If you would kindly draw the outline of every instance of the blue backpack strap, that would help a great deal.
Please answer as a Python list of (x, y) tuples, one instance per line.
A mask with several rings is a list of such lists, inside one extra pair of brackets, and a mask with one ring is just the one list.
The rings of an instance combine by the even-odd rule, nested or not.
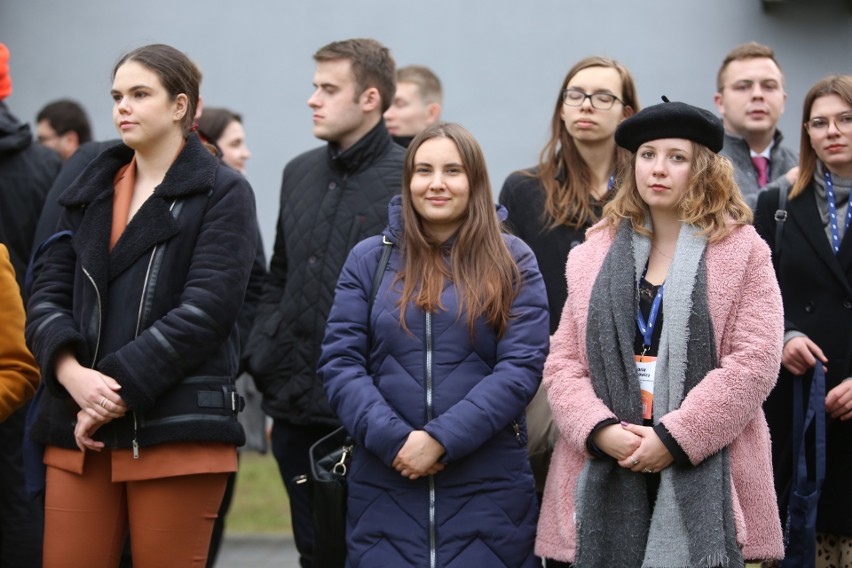
[(66, 237), (73, 237), (73, 231), (69, 230), (64, 230), (55, 233), (43, 241), (32, 253), (25, 275), (25, 293), (27, 297), (30, 295), (35, 276), (35, 272), (34, 268), (37, 261), (44, 253), (52, 245), (61, 238)]

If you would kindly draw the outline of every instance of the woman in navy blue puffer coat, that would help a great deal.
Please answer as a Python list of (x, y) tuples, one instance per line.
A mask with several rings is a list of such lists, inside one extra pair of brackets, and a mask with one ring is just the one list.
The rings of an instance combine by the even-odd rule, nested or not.
[[(501, 233), (481, 150), (471, 135), (458, 125), (441, 124), (424, 131), (413, 141), (406, 154), (402, 197), (394, 197), (389, 206), (389, 226), (384, 235), (366, 239), (353, 249), (341, 273), (327, 327), (319, 370), (332, 406), (356, 442), (349, 478), (347, 542), (349, 567), (403, 566), (422, 567), (536, 567), (533, 549), (538, 504), (527, 456), (524, 409), (537, 390), (549, 342), (546, 292), (533, 254), (521, 240)], [(389, 240), (394, 246), (370, 310), (373, 282), (384, 246)]]

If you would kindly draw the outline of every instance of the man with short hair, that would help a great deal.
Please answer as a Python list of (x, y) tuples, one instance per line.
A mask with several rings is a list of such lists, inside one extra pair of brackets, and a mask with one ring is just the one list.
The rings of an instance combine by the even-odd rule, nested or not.
[(756, 206), (758, 193), (767, 189), (781, 188), (788, 192), (798, 174), (798, 153), (781, 145), (782, 137), (776, 126), (784, 111), (787, 95), (784, 89), (784, 76), (771, 48), (755, 42), (750, 42), (737, 47), (727, 54), (717, 75), (717, 93), (713, 96), (725, 128), (724, 146), (720, 154), (729, 158), (734, 166), (736, 180), (748, 205), (754, 210)]
[(309, 473), (308, 450), (313, 443), (339, 426), (315, 369), (338, 277), (350, 250), (362, 239), (379, 233), (387, 224), (387, 205), (392, 195), (400, 191), (402, 183), (403, 149), (392, 141), (382, 117), (395, 92), (395, 66), (389, 50), (373, 39), (354, 39), (329, 43), (314, 54), (316, 68), (313, 81), (314, 91), (307, 102), (313, 113), (313, 135), (328, 143), (291, 159), (284, 169), (276, 238), (269, 272), (245, 354), (246, 366), (264, 397), (263, 408), (273, 419), (272, 448), (290, 499), (294, 538), (303, 568), (312, 566), (314, 535), (308, 491), (295, 483), (294, 478)]
[(40, 110), (36, 118), (36, 135), (39, 143), (58, 152), (63, 161), (68, 160), (76, 151), (79, 146), (91, 140), (91, 128), (88, 117), (84, 109), (75, 101), (64, 99), (51, 102)]
[(397, 70), (397, 85), (396, 92), (390, 107), (384, 114), (388, 129), (396, 142), (405, 147), (409, 145), (412, 139), (423, 130), (439, 121), (442, 109), (443, 96), (441, 83), (437, 76), (427, 67), (420, 65), (410, 65)]

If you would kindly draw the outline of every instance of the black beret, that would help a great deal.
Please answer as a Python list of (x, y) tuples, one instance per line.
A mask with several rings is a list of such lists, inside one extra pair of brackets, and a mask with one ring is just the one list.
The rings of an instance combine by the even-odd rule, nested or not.
[(704, 109), (680, 102), (670, 102), (663, 96), (665, 102), (647, 107), (621, 122), (615, 133), (615, 140), (618, 145), (634, 153), (643, 143), (653, 140), (672, 138), (687, 139), (705, 146), (717, 154), (722, 149), (724, 137), (724, 130), (721, 120), (712, 113)]

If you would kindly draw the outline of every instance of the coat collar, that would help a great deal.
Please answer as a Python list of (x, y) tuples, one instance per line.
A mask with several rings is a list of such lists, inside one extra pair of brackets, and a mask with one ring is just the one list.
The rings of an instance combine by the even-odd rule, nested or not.
[(177, 200), (194, 195), (208, 193), (212, 189), (219, 163), (194, 134), (188, 141), (168, 171), (163, 181), (130, 221), (112, 251), (108, 248), (111, 228), (114, 186), (113, 181), (116, 171), (131, 159), (133, 150), (122, 144), (107, 149), (94, 160), (61, 196), (59, 203), (69, 208), (81, 208), (85, 210), (74, 237), (74, 243), (82, 265), (99, 289), (105, 289), (106, 283), (134, 264), (139, 257), (149, 252), (155, 246), (177, 235), (181, 230), (171, 210)]
[[(741, 137), (736, 134), (731, 133), (725, 130), (724, 135), (724, 145), (738, 144), (744, 147), (747, 154), (751, 151), (747, 142)], [(774, 154), (776, 150), (781, 147), (781, 142), (783, 139), (783, 135), (777, 127), (773, 135), (773, 140), (770, 154)]]
[(389, 145), (394, 143), (385, 125), (384, 120), (380, 119), (378, 123), (366, 134), (352, 146), (341, 153), (336, 143), (328, 143), (328, 157), (332, 168), (344, 174), (351, 174), (370, 166), (384, 153)]
[[(217, 164), (216, 159), (201, 142), (197, 135), (191, 135), (168, 171), (162, 183), (155, 189), (154, 196), (162, 198), (184, 197), (193, 194), (209, 191), (215, 177)], [(68, 207), (75, 207), (87, 205), (97, 200), (107, 197), (111, 199), (113, 191), (113, 180), (116, 172), (131, 160), (133, 153), (132, 149), (122, 143), (105, 150), (86, 167), (80, 175), (60, 197), (59, 204)]]
[(835, 256), (827, 238), (820, 214), (816, 204), (813, 185), (809, 185), (797, 198), (788, 201), (787, 208), (789, 217), (800, 229), (805, 239), (815, 251), (817, 257), (821, 259), (845, 289), (848, 295), (852, 297), (852, 286), (846, 276), (846, 272), (852, 263), (852, 241), (845, 234), (840, 246), (839, 254)]

